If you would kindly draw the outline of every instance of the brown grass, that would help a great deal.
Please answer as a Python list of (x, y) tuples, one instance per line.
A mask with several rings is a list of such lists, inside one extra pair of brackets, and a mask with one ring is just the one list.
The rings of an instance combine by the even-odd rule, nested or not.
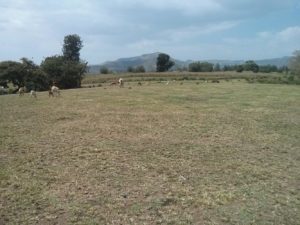
[(46, 92), (38, 94), (38, 99), (13, 95), (0, 96), (0, 180), (0, 224), (299, 224), (300, 219), (299, 212), (300, 197), (299, 192), (300, 163), (299, 140), (300, 107), (299, 102), (300, 93), (298, 86), (263, 85), (224, 81), (219, 84), (187, 82), (167, 85), (156, 83), (140, 87), (135, 84), (126, 83), (125, 88), (116, 87), (81, 89), (62, 91), (60, 98), (48, 98)]

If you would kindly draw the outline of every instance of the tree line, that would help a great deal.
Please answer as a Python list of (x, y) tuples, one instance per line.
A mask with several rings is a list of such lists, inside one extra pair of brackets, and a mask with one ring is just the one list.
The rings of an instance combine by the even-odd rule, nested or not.
[[(283, 72), (288, 73), (291, 68), (291, 72), (295, 66), (284, 66), (278, 67), (275, 65), (260, 65), (256, 64), (254, 60), (248, 60), (242, 64), (230, 65), (226, 65), (222, 66), (218, 63), (215, 64), (203, 61), (203, 62), (198, 61), (190, 63), (187, 67), (179, 67), (172, 61), (170, 56), (164, 53), (158, 55), (156, 62), (156, 72), (165, 72), (171, 70), (195, 72), (203, 72), (226, 71), (237, 71), (235, 72), (251, 71), (255, 73), (260, 72), (265, 73), (278, 72), (282, 73)], [(143, 65), (140, 65), (135, 67), (131, 66), (127, 67), (127, 72), (134, 73), (142, 73), (146, 72), (146, 71)], [(104, 66), (100, 68), (100, 73), (104, 74), (113, 73), (106, 67)], [(293, 59), (297, 56), (295, 56), (291, 59)]]
[(55, 85), (65, 89), (72, 88), (77, 88), (81, 86), (81, 82), (85, 73), (87, 70), (87, 62), (80, 59), (80, 51), (83, 46), (81, 38), (76, 34), (72, 34), (64, 37), (64, 43), (62, 49), (62, 55), (56, 55), (47, 57), (42, 61), (40, 65), (35, 64), (33, 61), (27, 58), (21, 58), (20, 62), (14, 61), (4, 61), (0, 62), (0, 85), (7, 88), (9, 83), (13, 84), (14, 87), (25, 87), (29, 90), (43, 91), (48, 90), (50, 86)]
[[(222, 68), (219, 63), (213, 64), (214, 63), (196, 61), (189, 64), (188, 67), (178, 68), (176, 69), (180, 71), (199, 72), (203, 72), (224, 71), (237, 71), (235, 72), (251, 71), (255, 73), (260, 72), (268, 73), (273, 72), (287, 72), (288, 70), (288, 66), (278, 67), (275, 65), (262, 65), (260, 66), (256, 64), (253, 60), (249, 60), (242, 64), (232, 65), (224, 65)], [(168, 71), (175, 63), (171, 61), (169, 56), (163, 53), (158, 56), (157, 61), (157, 72), (161, 72)]]

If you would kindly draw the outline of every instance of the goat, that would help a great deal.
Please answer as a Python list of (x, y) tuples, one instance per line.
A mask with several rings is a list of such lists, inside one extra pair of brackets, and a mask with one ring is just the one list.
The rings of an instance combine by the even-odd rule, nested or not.
[(20, 87), (18, 91), (19, 95), (19, 96), (23, 96), (25, 94), (26, 88), (24, 87)]
[[(58, 87), (53, 85), (51, 88), (52, 95), (58, 97), (56, 96), (60, 96), (60, 91)], [(49, 95), (50, 97), (50, 93), (49, 91)]]
[(119, 87), (124, 87), (124, 82), (122, 78), (120, 78), (118, 82), (119, 83)]
[(48, 90), (49, 97), (54, 97), (53, 92), (50, 90), (52, 89)]
[(36, 91), (32, 90), (30, 92), (30, 97), (32, 97), (37, 98), (37, 94)]

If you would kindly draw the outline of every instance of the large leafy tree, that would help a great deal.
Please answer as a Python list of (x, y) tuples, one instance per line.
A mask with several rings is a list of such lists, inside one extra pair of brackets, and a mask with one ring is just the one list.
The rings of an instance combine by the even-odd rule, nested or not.
[(75, 61), (67, 60), (62, 56), (57, 55), (55, 56), (47, 57), (41, 64), (41, 68), (47, 75), (48, 79), (50, 82), (50, 84), (57, 84), (59, 87), (64, 88), (75, 88), (80, 87), (82, 78), (83, 78), (83, 74), (85, 73), (87, 68), (87, 64), (83, 62), (79, 62)]
[(64, 37), (64, 42), (62, 52), (63, 50), (63, 55), (66, 60), (79, 62), (80, 60), (80, 51), (83, 46), (81, 38), (76, 34), (71, 34), (73, 35), (68, 35)]
[(294, 52), (292, 57), (291, 58), (289, 62), (289, 68), (292, 73), (293, 74), (299, 77), (300, 77), (300, 50), (298, 50)]
[(26, 58), (21, 58), (21, 62), (9, 61), (4, 61), (0, 63), (0, 82), (2, 86), (6, 86), (7, 88), (7, 84), (10, 83), (14, 86), (18, 88), (22, 86), (26, 86), (28, 90), (43, 90), (47, 89), (48, 83), (47, 78), (44, 73), (40, 70), (39, 66), (34, 63), (33, 61)]
[(194, 62), (189, 64), (189, 71), (192, 72), (212, 72), (213, 70), (213, 65), (212, 63), (204, 62)]
[(162, 53), (158, 55), (156, 66), (156, 71), (159, 72), (164, 72), (169, 70), (174, 64), (174, 62), (170, 60), (170, 56), (166, 54)]
[(4, 61), (0, 63), (0, 81), (1, 85), (6, 86), (6, 88), (8, 83), (12, 83), (15, 86), (19, 87), (24, 86), (25, 82), (24, 69), (22, 63), (13, 61)]
[(49, 85), (53, 84), (54, 83), (61, 83), (63, 77), (64, 71), (64, 58), (63, 56), (55, 55), (56, 56), (51, 56), (46, 58), (42, 61), (41, 65), (41, 69), (46, 73), (49, 80)]
[(49, 79), (51, 84), (55, 84), (62, 88), (75, 88), (80, 87), (82, 78), (83, 78), (84, 74), (87, 70), (87, 62), (82, 61), (80, 58), (80, 51), (83, 45), (81, 40), (79, 36), (75, 34), (65, 36), (64, 41), (63, 47), (62, 49), (63, 55), (56, 55), (48, 57), (41, 63), (41, 67), (43, 71), (47, 74), (48, 79)]
[(40, 91), (48, 89), (49, 83), (48, 79), (45, 73), (41, 70), (39, 66), (35, 64), (32, 60), (30, 60), (27, 58), (23, 57), (21, 59), (23, 70), (24, 84), (28, 90), (36, 90)]
[(216, 63), (214, 66), (213, 70), (216, 71), (221, 71), (221, 67), (219, 63)]
[(243, 66), (245, 71), (251, 71), (255, 73), (257, 73), (259, 71), (259, 67), (253, 60), (249, 60), (245, 62)]
[(61, 86), (64, 88), (77, 88), (81, 86), (81, 83), (83, 76), (87, 69), (87, 63), (70, 61), (66, 61), (63, 66), (63, 72), (64, 70), (63, 77), (63, 78), (61, 82)]

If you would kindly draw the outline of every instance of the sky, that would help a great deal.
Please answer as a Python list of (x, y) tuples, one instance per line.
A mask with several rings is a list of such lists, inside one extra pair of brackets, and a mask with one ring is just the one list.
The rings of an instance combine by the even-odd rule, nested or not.
[(62, 54), (63, 41), (65, 36), (71, 34), (79, 34), (84, 46), (81, 51), (81, 58), (91, 64), (99, 64), (107, 61), (157, 52), (164, 52), (177, 59), (184, 60), (226, 59), (231, 60), (254, 60), (290, 56), (296, 50), (300, 50), (300, 0), (294, 0), (105, 0), (0, 0), (0, 61), (9, 60), (18, 61), (21, 57), (26, 57), (38, 64), (47, 57)]

